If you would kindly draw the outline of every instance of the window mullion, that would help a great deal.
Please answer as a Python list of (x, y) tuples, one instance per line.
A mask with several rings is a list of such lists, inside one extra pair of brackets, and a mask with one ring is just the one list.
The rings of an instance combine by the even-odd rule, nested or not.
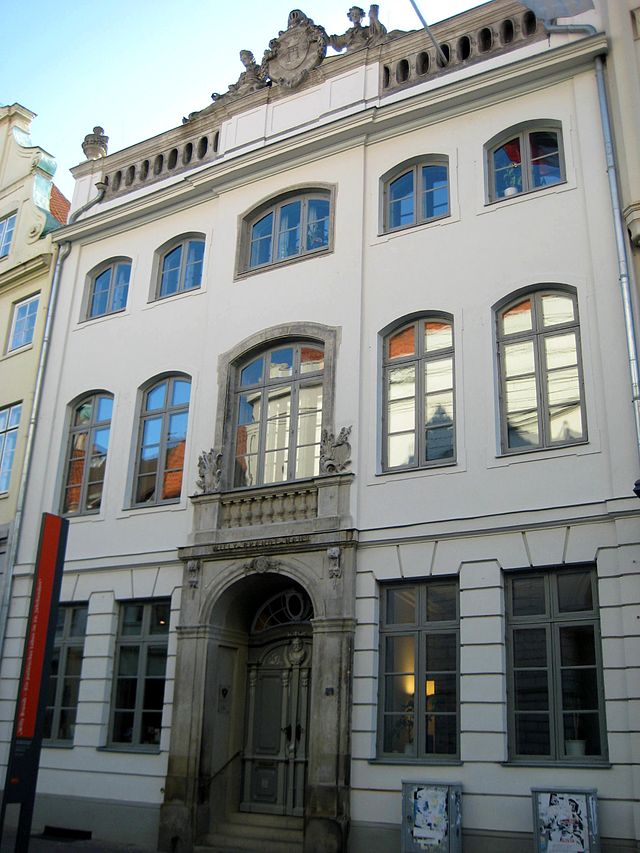
[[(264, 385), (260, 391), (261, 397), (261, 413), (259, 429), (258, 458), (258, 473), (256, 486), (260, 486), (264, 484), (265, 477), (264, 477), (266, 461), (266, 437), (268, 421), (269, 385)], [(265, 365), (264, 369), (266, 372), (267, 366), (267, 358), (269, 354), (265, 354)]]

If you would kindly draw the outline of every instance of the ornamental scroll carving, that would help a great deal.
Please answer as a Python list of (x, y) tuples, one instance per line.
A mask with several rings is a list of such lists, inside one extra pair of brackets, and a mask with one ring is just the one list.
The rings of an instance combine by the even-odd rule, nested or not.
[(334, 547), (336, 546), (327, 548), (327, 555), (329, 562), (329, 577), (332, 581), (335, 589), (338, 581), (342, 576), (341, 553), (340, 547)]
[(245, 573), (248, 574), (252, 572), (263, 573), (270, 571), (279, 571), (281, 563), (277, 560), (264, 556), (257, 556), (242, 566)]
[(321, 474), (334, 474), (343, 472), (351, 465), (351, 446), (348, 440), (351, 434), (352, 426), (347, 427), (343, 427), (337, 437), (326, 429), (321, 432), (320, 455), (319, 465)]
[(213, 448), (208, 451), (203, 451), (200, 455), (198, 462), (198, 478), (196, 482), (196, 487), (204, 494), (209, 494), (219, 491), (222, 473), (222, 462), (223, 454)]
[(187, 563), (188, 584), (190, 588), (195, 590), (199, 587), (199, 583), (201, 567), (201, 564), (199, 560), (189, 560)]

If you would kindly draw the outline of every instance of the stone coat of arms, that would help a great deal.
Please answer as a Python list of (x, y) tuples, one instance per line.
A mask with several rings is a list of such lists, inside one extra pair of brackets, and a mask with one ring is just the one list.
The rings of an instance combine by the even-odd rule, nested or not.
[(289, 13), (287, 29), (280, 32), (277, 38), (272, 39), (262, 61), (263, 74), (272, 81), (291, 89), (295, 88), (303, 81), (310, 71), (317, 67), (323, 61), (326, 51), (328, 36), (323, 27), (317, 25), (301, 11), (296, 9)]

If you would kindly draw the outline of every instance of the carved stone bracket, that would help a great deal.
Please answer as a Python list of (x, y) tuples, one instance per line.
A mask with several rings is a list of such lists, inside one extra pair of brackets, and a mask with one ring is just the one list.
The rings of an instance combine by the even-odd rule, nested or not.
[(199, 560), (189, 560), (187, 563), (188, 584), (191, 589), (196, 589), (199, 587), (199, 583), (201, 568), (201, 564)]
[(251, 572), (264, 573), (270, 571), (279, 571), (281, 563), (277, 560), (264, 556), (258, 556), (251, 560), (242, 567), (246, 574), (253, 573)]
[(203, 451), (200, 455), (198, 462), (198, 472), (199, 476), (196, 482), (196, 486), (204, 494), (210, 494), (219, 491), (222, 473), (222, 462), (223, 454), (212, 448), (208, 451)]
[(329, 560), (329, 576), (332, 580), (335, 589), (338, 580), (342, 577), (341, 554), (341, 549), (338, 547), (331, 547), (327, 549), (327, 556)]
[(321, 474), (334, 474), (344, 472), (351, 464), (351, 446), (348, 440), (351, 433), (352, 427), (343, 427), (337, 437), (333, 433), (329, 433), (326, 429), (322, 431), (320, 449), (320, 458), (319, 465)]

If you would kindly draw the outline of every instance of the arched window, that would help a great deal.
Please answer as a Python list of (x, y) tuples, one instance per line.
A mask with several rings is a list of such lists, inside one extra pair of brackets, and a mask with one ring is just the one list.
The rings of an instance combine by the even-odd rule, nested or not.
[(70, 515), (79, 515), (92, 513), (100, 511), (103, 492), (114, 396), (105, 392), (96, 392), (85, 397), (73, 407), (66, 460), (65, 477), (62, 505), (62, 513)]
[(501, 384), (502, 446), (504, 452), (521, 451), (580, 442), (586, 440), (586, 423), (584, 407), (577, 299), (574, 292), (562, 289), (546, 288), (528, 293), (508, 302), (497, 314), (498, 350)]
[(383, 420), (384, 431), (383, 468), (389, 470), (426, 467), (455, 461), (454, 355), (453, 338), (453, 322), (448, 315), (435, 314), (419, 316), (385, 334), (383, 362), (384, 413)]
[(128, 257), (110, 260), (102, 264), (89, 274), (87, 307), (86, 312), (86, 320), (122, 311), (126, 308), (131, 270), (131, 261)]
[(319, 474), (319, 455), (322, 421), (325, 358), (323, 345), (316, 341), (294, 341), (275, 345), (249, 357), (238, 366), (235, 397), (234, 486), (259, 486), (315, 476)]
[(202, 279), (205, 241), (203, 235), (195, 234), (173, 239), (158, 250), (156, 257), (157, 272), (156, 277), (157, 285), (155, 298), (160, 299), (179, 293), (197, 289), (201, 287)]
[(490, 201), (495, 201), (544, 188), (566, 181), (561, 128), (558, 123), (531, 124), (512, 128), (502, 133), (487, 144), (488, 196)]
[(329, 249), (331, 240), (331, 193), (327, 190), (309, 190), (282, 196), (261, 206), (244, 219), (241, 271), (247, 271), (314, 254)]
[(447, 156), (436, 155), (405, 162), (382, 177), (384, 197), (384, 217), (383, 230), (387, 232), (402, 229), (447, 216), (450, 212), (448, 161)]
[(143, 392), (138, 439), (133, 496), (134, 506), (177, 502), (181, 495), (191, 385), (190, 377), (182, 375), (164, 376)]

